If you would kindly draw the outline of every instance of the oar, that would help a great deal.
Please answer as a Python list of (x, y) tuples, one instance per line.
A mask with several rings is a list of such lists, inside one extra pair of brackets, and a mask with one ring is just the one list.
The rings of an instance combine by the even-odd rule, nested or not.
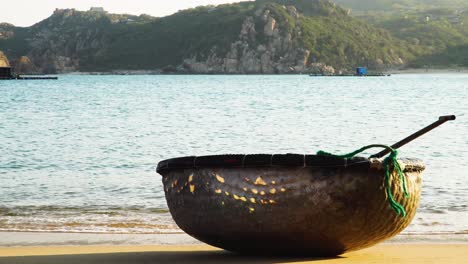
[[(443, 124), (448, 121), (457, 119), (455, 115), (449, 115), (447, 116), (440, 116), (438, 121), (437, 121), (426, 127), (407, 137), (396, 143), (391, 146), (393, 149), (397, 149), (406, 144), (421, 136), (426, 133)], [(388, 149), (384, 150), (369, 157), (372, 158), (380, 158), (390, 153), (392, 151)]]

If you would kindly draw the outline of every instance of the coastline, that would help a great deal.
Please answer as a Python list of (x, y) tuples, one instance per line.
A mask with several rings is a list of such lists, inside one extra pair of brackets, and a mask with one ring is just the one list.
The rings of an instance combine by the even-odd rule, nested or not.
[[(229, 75), (272, 75), (307, 75), (312, 74), (308, 72), (298, 73), (269, 74), (259, 73), (238, 73), (234, 74), (230, 73), (206, 73), (184, 72), (164, 72), (158, 68), (154, 70), (117, 70), (98, 72), (68, 72), (58, 73), (58, 75), (64, 74), (67, 75)], [(468, 68), (433, 68), (429, 69), (419, 68), (408, 68), (406, 69), (389, 69), (381, 71), (384, 74), (468, 74)]]
[(108, 233), (79, 233), (57, 232), (0, 232), (0, 248), (15, 247), (44, 246), (72, 246), (95, 245), (110, 245), (114, 246), (121, 245), (190, 245), (203, 244), (184, 233), (160, 234), (130, 234)]
[(122, 246), (73, 246), (51, 247), (20, 247), (0, 248), (0, 264), (6, 263), (27, 264), (46, 264), (65, 263), (69, 264), (80, 263), (94, 264), (117, 263), (219, 263), (320, 263), (412, 263), (464, 263), (468, 257), (468, 244), (404, 244), (381, 244), (368, 248), (334, 257), (322, 258), (303, 256), (293, 256), (289, 257), (279, 256), (265, 256), (241, 255), (232, 253), (206, 245), (176, 245)]
[[(186, 246), (203, 245), (205, 244), (184, 233), (146, 234), (97, 233), (79, 233), (57, 232), (0, 232), (0, 248), (27, 247), (60, 246), (87, 246), (91, 245), (100, 246), (146, 246), (150, 245), (173, 246)], [(424, 234), (402, 233), (382, 243), (385, 244), (464, 244), (468, 245), (468, 233), (440, 233)]]
[(383, 72), (386, 74), (468, 74), (468, 68), (442, 68), (440, 69), (436, 68), (432, 69), (412, 68), (408, 68), (410, 69), (405, 69), (387, 70)]

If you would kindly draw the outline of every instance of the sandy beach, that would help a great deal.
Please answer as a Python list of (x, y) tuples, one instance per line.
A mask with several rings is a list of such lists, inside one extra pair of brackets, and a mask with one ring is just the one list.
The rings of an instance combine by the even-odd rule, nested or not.
[(468, 234), (441, 234), (425, 235), (403, 234), (376, 246), (333, 258), (244, 256), (231, 253), (204, 244), (183, 233), (175, 234), (102, 234), (80, 233), (41, 233), (19, 232), (0, 232), (0, 263), (34, 264), (77, 263), (175, 263), (465, 263), (468, 256)]
[(20, 247), (0, 248), (0, 263), (9, 263), (25, 264), (34, 263), (38, 264), (45, 263), (49, 264), (62, 263), (72, 264), (77, 263), (114, 263), (234, 263), (465, 263), (468, 256), (468, 244), (411, 244), (403, 246), (399, 244), (385, 244), (331, 258), (290, 257), (244, 256), (231, 253), (208, 246), (203, 245), (181, 246), (163, 246), (159, 245), (149, 246), (79, 246), (57, 247)]

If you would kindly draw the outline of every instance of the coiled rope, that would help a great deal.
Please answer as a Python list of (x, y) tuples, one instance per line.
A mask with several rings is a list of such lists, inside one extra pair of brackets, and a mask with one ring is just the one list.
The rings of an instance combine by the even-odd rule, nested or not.
[(371, 148), (377, 148), (375, 147), (384, 148), (390, 150), (390, 155), (384, 159), (383, 164), (385, 172), (385, 182), (386, 192), (391, 208), (399, 215), (403, 218), (406, 216), (406, 212), (403, 206), (394, 199), (393, 193), (391, 189), (391, 177), (392, 173), (396, 171), (399, 177), (400, 185), (404, 194), (405, 198), (410, 197), (407, 191), (406, 180), (402, 170), (397, 160), (398, 152), (397, 150), (385, 145), (373, 144), (374, 145), (369, 145), (347, 154), (343, 155), (337, 155), (322, 151), (318, 151), (316, 155), (337, 157), (346, 159), (351, 158), (364, 151)]

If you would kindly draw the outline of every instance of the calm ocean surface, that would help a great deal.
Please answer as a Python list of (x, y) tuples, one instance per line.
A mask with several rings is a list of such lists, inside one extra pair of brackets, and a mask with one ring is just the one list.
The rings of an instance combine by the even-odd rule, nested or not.
[(426, 164), (422, 200), (418, 213), (406, 233), (468, 233), (468, 75), (456, 74), (434, 75), (398, 75), (376, 78), (285, 76), (84, 76), (64, 75), (57, 81), (0, 81), (0, 231), (49, 231), (125, 233), (159, 233), (180, 232), (168, 213), (160, 176), (156, 174), (155, 167), (160, 160), (179, 156), (236, 153), (314, 153), (319, 150), (346, 153), (372, 143), (391, 144), (436, 120), (439, 115), (456, 114), (458, 119), (442, 126), (400, 150), (400, 156), (421, 158)]

